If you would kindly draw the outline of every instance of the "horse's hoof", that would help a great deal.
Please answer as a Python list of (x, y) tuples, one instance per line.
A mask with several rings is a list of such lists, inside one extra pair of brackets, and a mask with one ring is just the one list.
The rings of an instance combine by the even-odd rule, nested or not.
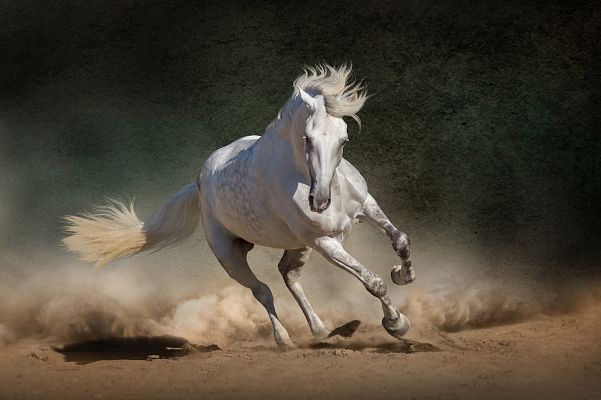
[(398, 319), (395, 321), (389, 321), (385, 318), (382, 319), (382, 324), (387, 333), (388, 333), (396, 339), (400, 339), (407, 333), (411, 326), (410, 322), (408, 318), (401, 314), (400, 314)]
[(278, 350), (282, 352), (286, 352), (288, 351), (295, 350), (296, 349), (296, 345), (294, 343), (290, 342), (288, 343), (278, 343)]
[(351, 338), (356, 331), (359, 327), (362, 321), (357, 320), (353, 320), (345, 324), (338, 327), (331, 331), (327, 338), (330, 338), (336, 336), (341, 336), (345, 338)]
[(391, 278), (394, 283), (398, 285), (406, 285), (412, 283), (415, 279), (415, 273), (412, 267), (405, 268), (401, 265), (397, 265), (392, 268), (391, 273)]

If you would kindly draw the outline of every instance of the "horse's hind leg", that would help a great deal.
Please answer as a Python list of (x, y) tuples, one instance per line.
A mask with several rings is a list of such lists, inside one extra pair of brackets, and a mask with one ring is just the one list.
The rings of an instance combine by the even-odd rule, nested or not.
[(405, 334), (410, 328), (410, 323), (407, 317), (402, 314), (392, 303), (387, 294), (387, 289), (385, 283), (382, 278), (367, 269), (349, 254), (344, 249), (341, 243), (337, 239), (326, 236), (316, 239), (314, 248), (325, 258), (333, 264), (355, 276), (373, 296), (377, 297), (381, 302), (384, 315), (382, 323), (387, 332), (398, 339)]
[(254, 296), (263, 306), (266, 310), (273, 326), (274, 337), (278, 346), (283, 349), (291, 348), (295, 346), (290, 339), (287, 331), (279, 320), (275, 309), (273, 296), (271, 291), (268, 286), (257, 278), (250, 268), (247, 261), (247, 254), (255, 245), (239, 238), (231, 238), (229, 235), (214, 227), (207, 227), (205, 224), (205, 231), (210, 246), (218, 260), (230, 277), (251, 290)]
[(283, 255), (278, 265), (278, 269), (282, 275), (286, 285), (299, 305), (308, 322), (311, 331), (314, 337), (319, 340), (326, 338), (330, 334), (324, 324), (314, 311), (307, 298), (300, 283), (300, 279), (301, 269), (308, 259), (311, 249), (309, 248), (286, 250)]
[(404, 233), (398, 230), (391, 222), (381, 209), (373, 197), (369, 194), (364, 206), (362, 220), (366, 221), (386, 235), (390, 241), (394, 250), (401, 259), (401, 265), (393, 268), (391, 272), (391, 276), (394, 283), (401, 285), (412, 283), (415, 279), (415, 273), (412, 267), (410, 256), (410, 242), (408, 236)]

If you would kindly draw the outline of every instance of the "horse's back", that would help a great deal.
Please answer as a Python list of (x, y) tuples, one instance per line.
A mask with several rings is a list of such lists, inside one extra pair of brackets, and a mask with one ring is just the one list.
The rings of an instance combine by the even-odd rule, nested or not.
[(241, 152), (249, 149), (261, 136), (252, 135), (243, 137), (225, 146), (220, 148), (211, 154), (204, 164), (200, 175), (210, 175), (225, 167), (239, 156)]

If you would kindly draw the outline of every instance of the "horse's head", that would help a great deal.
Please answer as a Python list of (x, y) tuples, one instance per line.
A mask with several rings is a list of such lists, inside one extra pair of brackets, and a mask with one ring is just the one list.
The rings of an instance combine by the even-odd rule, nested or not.
[(341, 117), (335, 117), (327, 113), (324, 97), (320, 95), (313, 97), (298, 86), (299, 94), (309, 110), (310, 114), (306, 121), (304, 140), (305, 146), (305, 154), (311, 180), (309, 199), (309, 204), (312, 211), (322, 213), (328, 208), (331, 202), (331, 183), (336, 170), (342, 159), (344, 145), (348, 142), (347, 125)]

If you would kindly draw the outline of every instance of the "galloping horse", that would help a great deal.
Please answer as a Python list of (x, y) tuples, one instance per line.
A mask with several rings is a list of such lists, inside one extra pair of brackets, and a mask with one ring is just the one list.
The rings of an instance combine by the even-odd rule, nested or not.
[(348, 140), (347, 126), (342, 117), (349, 116), (360, 124), (357, 114), (367, 100), (364, 88), (348, 80), (352, 69), (343, 65), (337, 68), (325, 64), (306, 69), (295, 81), (293, 93), (262, 136), (247, 136), (215, 151), (206, 161), (196, 181), (182, 188), (147, 222), (140, 222), (131, 205), (113, 202), (90, 213), (66, 217), (68, 235), (63, 241), (69, 249), (80, 254), (84, 260), (95, 261), (99, 265), (146, 250), (157, 249), (190, 236), (201, 219), (207, 241), (213, 252), (230, 277), (249, 289), (266, 310), (272, 323), (275, 340), (282, 349), (294, 347), (287, 331), (278, 318), (270, 288), (258, 279), (248, 265), (247, 254), (256, 244), (285, 250), (278, 266), (286, 285), (302, 309), (314, 337), (319, 340), (330, 335), (330, 331), (315, 313), (306, 297), (299, 281), (301, 270), (313, 249), (331, 263), (356, 277), (370, 293), (381, 301), (384, 315), (381, 323), (388, 333), (399, 339), (408, 331), (411, 322), (390, 302), (384, 280), (366, 268), (346, 251), (342, 244), (356, 221), (367, 221), (387, 236), (402, 262), (391, 271), (392, 280), (399, 285), (411, 283), (416, 278), (410, 262), (409, 237), (394, 226), (368, 192), (366, 182), (354, 166), (343, 158), (343, 147)]

